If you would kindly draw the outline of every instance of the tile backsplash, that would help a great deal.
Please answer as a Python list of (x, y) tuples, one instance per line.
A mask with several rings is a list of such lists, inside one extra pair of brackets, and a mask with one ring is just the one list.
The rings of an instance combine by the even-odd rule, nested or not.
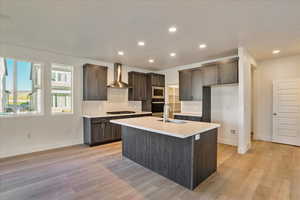
[(128, 101), (128, 90), (126, 89), (121, 89), (109, 88), (108, 91), (108, 100), (106, 101), (83, 101), (82, 106), (82, 108), (83, 114), (90, 115), (101, 114), (105, 113), (109, 111), (113, 111), (128, 110), (133, 111), (140, 112), (142, 108), (141, 102), (139, 101)]
[(189, 113), (202, 114), (202, 101), (181, 101), (181, 112), (184, 113)]

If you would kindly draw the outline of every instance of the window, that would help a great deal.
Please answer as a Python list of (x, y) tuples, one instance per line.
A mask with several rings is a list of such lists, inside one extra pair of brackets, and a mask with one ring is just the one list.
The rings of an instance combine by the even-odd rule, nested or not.
[(52, 80), (51, 81), (51, 86), (52, 108), (52, 113), (72, 113), (73, 111), (73, 77), (72, 79), (73, 73), (73, 67), (53, 64), (52, 66), (51, 75)]
[(41, 94), (42, 90), (41, 83), (41, 64), (32, 62), (17, 60), (10, 58), (0, 58), (0, 115), (20, 114), (29, 113), (41, 113)]

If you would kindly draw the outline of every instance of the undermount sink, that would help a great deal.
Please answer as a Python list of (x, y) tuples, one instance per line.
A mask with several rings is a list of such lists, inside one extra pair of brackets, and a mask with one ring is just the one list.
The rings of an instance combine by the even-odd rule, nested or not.
[[(168, 123), (172, 123), (181, 124), (187, 123), (183, 120), (173, 119), (168, 119), (164, 122)], [(163, 119), (161, 119), (157, 121), (162, 121), (163, 123)]]

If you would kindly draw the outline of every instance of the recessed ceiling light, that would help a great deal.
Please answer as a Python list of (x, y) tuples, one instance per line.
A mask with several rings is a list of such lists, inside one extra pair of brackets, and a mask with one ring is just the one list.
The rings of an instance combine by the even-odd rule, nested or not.
[(154, 59), (149, 59), (148, 62), (150, 63), (154, 63)]
[(118, 51), (118, 55), (119, 55), (123, 56), (124, 54), (124, 52), (122, 51)]
[(280, 53), (280, 50), (276, 49), (278, 50), (273, 50), (272, 52), (273, 54), (277, 54)]
[(172, 57), (175, 57), (176, 55), (176, 53), (170, 53), (171, 58)]
[(139, 41), (138, 44), (138, 46), (145, 46), (145, 42), (143, 41)]
[(177, 30), (178, 29), (174, 26), (173, 26), (168, 29), (170, 33), (175, 33)]
[(199, 47), (201, 49), (203, 49), (207, 47), (207, 45), (205, 44), (200, 44)]

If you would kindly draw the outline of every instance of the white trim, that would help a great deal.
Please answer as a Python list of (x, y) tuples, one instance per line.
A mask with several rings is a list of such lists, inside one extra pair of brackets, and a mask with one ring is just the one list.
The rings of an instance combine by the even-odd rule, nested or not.
[(237, 142), (238, 138), (224, 138), (218, 137), (218, 143), (220, 143), (228, 145), (237, 146), (238, 144), (238, 140)]
[(42, 146), (44, 145), (36, 146), (35, 146), (28, 150), (22, 150), (22, 153), (18, 152), (18, 149), (17, 151), (13, 151), (7, 154), (7, 153), (0, 154), (0, 158), (6, 158), (19, 155), (23, 155), (31, 153), (40, 152), (48, 150), (51, 150), (60, 148), (73, 146), (78, 145), (82, 145), (83, 141), (83, 139), (81, 138), (76, 138), (74, 141), (74, 139), (67, 143), (55, 143), (57, 144)]
[(11, 114), (7, 114), (1, 115), (0, 113), (0, 118), (14, 118), (29, 117), (33, 117), (44, 116), (44, 113), (40, 113), (40, 112), (37, 113), (31, 112), (27, 113), (21, 113), (17, 114), (15, 113)]

